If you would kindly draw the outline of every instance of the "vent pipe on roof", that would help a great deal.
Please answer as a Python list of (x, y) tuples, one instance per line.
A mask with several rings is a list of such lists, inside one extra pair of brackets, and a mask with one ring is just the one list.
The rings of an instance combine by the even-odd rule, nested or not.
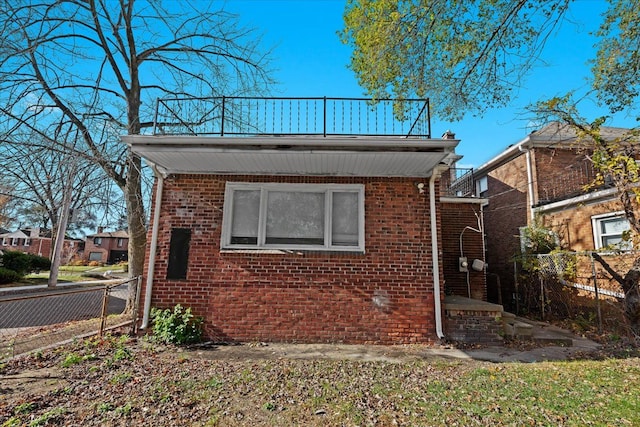
[(451, 130), (447, 130), (442, 136), (442, 139), (455, 139), (455, 132), (454, 134)]

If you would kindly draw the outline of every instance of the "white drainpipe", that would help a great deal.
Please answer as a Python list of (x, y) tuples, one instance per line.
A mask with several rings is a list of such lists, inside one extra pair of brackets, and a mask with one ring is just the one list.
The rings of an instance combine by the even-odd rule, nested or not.
[(149, 326), (149, 322), (153, 284), (155, 269), (155, 264), (159, 227), (161, 208), (161, 202), (163, 194), (163, 189), (164, 179), (161, 173), (159, 173), (156, 167), (152, 165), (152, 168), (157, 179), (157, 184), (155, 198), (155, 204), (150, 247), (149, 262), (146, 281), (145, 292), (145, 299), (141, 329), (145, 329)]
[(436, 333), (439, 339), (444, 339), (441, 305), (439, 258), (438, 237), (436, 208), (435, 191), (435, 182), (444, 169), (436, 167), (433, 171), (429, 181), (429, 191), (431, 238), (432, 259), (433, 265), (434, 299), (434, 305), (436, 329)]
[(532, 170), (530, 149), (525, 148), (521, 145), (518, 147), (520, 152), (524, 152), (525, 156), (527, 172), (527, 178), (528, 182), (527, 184), (529, 199), (528, 209), (530, 213), (530, 217), (533, 221), (535, 215), (532, 207), (535, 203), (534, 196), (533, 177)]

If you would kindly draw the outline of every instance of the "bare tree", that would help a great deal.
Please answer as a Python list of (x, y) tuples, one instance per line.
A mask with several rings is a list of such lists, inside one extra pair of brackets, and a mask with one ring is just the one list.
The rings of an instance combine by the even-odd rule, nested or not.
[[(152, 124), (154, 102), (157, 97), (178, 96), (256, 95), (267, 88), (271, 82), (266, 71), (267, 57), (259, 51), (260, 39), (251, 31), (239, 26), (237, 17), (215, 7), (216, 3), (130, 0), (0, 0), (0, 108), (0, 132), (10, 135), (16, 132), (35, 133), (62, 152), (70, 150), (100, 166), (108, 177), (123, 191), (126, 202), (129, 239), (130, 276), (142, 275), (146, 240), (146, 217), (142, 191), (143, 173), (141, 160), (119, 141), (120, 134), (139, 134)], [(71, 148), (60, 136), (76, 131), (80, 138)]]
[[(112, 183), (98, 166), (84, 158), (80, 158), (73, 152), (64, 152), (53, 149), (45, 141), (38, 142), (38, 136), (21, 141), (5, 140), (0, 150), (0, 166), (3, 170), (2, 183), (12, 190), (6, 194), (13, 200), (13, 223), (19, 226), (29, 225), (56, 230), (62, 207), (63, 192), (68, 188), (71, 195), (70, 208), (73, 214), (68, 228), (77, 230), (95, 226), (94, 218), (98, 215), (110, 214), (114, 207), (104, 196), (109, 193)], [(73, 167), (72, 180), (68, 178)]]

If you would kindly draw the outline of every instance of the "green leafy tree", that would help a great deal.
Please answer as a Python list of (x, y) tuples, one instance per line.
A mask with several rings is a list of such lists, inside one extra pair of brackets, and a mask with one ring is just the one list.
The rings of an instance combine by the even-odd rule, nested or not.
[(143, 194), (144, 171), (142, 161), (118, 138), (123, 134), (139, 134), (152, 126), (155, 100), (160, 97), (239, 95), (255, 95), (269, 86), (270, 80), (267, 71), (268, 57), (259, 50), (260, 40), (253, 32), (240, 26), (236, 17), (216, 8), (217, 2), (121, 0), (14, 0), (0, 0), (0, 136), (37, 135), (46, 146), (62, 152), (72, 152), (98, 166), (123, 192), (126, 206), (129, 241), (130, 275), (142, 275), (146, 242), (146, 215)]
[(481, 113), (491, 106), (505, 106), (513, 97), (513, 90), (535, 63), (549, 36), (554, 30), (567, 10), (571, 0), (550, 1), (544, 0), (480, 0), (460, 1), (438, 0), (348, 0), (344, 16), (345, 27), (341, 34), (342, 41), (353, 48), (350, 66), (355, 73), (361, 86), (374, 98), (421, 96), (430, 98), (433, 112), (442, 118), (459, 119), (467, 112)]
[(611, 5), (604, 16), (604, 21), (596, 35), (602, 38), (597, 45), (598, 49), (592, 68), (594, 79), (593, 85), (600, 100), (608, 106), (611, 112), (617, 112), (637, 106), (637, 100), (640, 88), (640, 1), (612, 0)]

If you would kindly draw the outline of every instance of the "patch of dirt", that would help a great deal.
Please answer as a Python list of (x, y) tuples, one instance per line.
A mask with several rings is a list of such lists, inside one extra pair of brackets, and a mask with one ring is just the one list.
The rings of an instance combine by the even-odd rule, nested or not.
[(68, 382), (64, 377), (63, 371), (59, 368), (54, 366), (38, 369), (27, 369), (12, 375), (2, 375), (2, 385), (0, 385), (0, 395), (27, 393), (36, 394), (45, 394), (56, 389), (67, 386)]

